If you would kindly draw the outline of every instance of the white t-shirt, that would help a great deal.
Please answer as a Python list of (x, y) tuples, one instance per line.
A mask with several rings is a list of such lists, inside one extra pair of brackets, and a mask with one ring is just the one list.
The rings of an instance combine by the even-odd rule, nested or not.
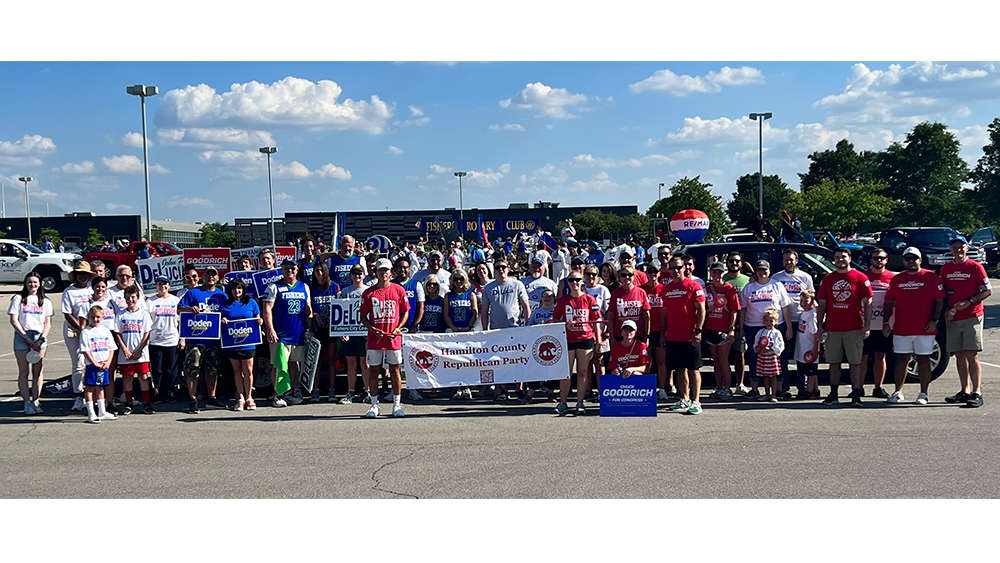
[(46, 318), (53, 316), (53, 309), (50, 300), (46, 297), (41, 304), (39, 304), (37, 295), (29, 295), (23, 304), (20, 293), (13, 295), (8, 311), (8, 315), (17, 315), (19, 323), (25, 331), (32, 330), (41, 333), (44, 329)]
[(146, 301), (146, 308), (152, 320), (152, 327), (149, 345), (153, 346), (170, 347), (177, 346), (179, 342), (179, 316), (177, 310), (180, 298), (168, 294), (165, 298), (152, 297)]
[[(123, 310), (116, 318), (116, 332), (120, 334), (124, 345), (129, 351), (134, 352), (141, 342), (145, 334), (152, 330), (152, 322), (149, 312), (144, 308), (140, 308), (136, 311)], [(118, 364), (131, 364), (149, 362), (149, 349), (148, 345), (142, 348), (141, 358), (134, 360), (128, 359), (120, 348), (118, 355)]]
[(531, 276), (522, 277), (521, 281), (525, 286), (528, 296), (530, 306), (534, 309), (540, 305), (541, 296), (546, 289), (551, 290), (553, 294), (557, 294), (557, 283), (543, 275), (534, 280)]
[(118, 313), (117, 307), (111, 299), (106, 297), (105, 299), (100, 301), (88, 300), (88, 302), (80, 304), (77, 309), (76, 316), (87, 321), (90, 308), (94, 306), (99, 306), (103, 309), (104, 315), (101, 325), (110, 331), (116, 327), (115, 319)]
[(61, 312), (65, 314), (74, 314), (80, 304), (88, 302), (93, 295), (93, 290), (89, 287), (78, 288), (71, 286), (65, 289), (62, 294), (61, 305)]
[(814, 308), (808, 311), (803, 311), (800, 316), (798, 323), (797, 334), (794, 353), (794, 359), (800, 363), (817, 363), (816, 358), (811, 362), (806, 362), (803, 355), (814, 348), (814, 336), (818, 329), (816, 318), (816, 309)]
[(84, 353), (84, 351), (90, 351), (96, 361), (103, 362), (108, 359), (113, 351), (117, 350), (117, 346), (110, 331), (101, 325), (96, 327), (87, 327), (81, 332), (80, 341), (80, 351), (88, 365), (92, 365)]
[[(118, 311), (124, 311), (127, 307), (124, 297), (124, 289), (118, 289), (117, 285), (111, 285), (106, 291), (106, 297), (110, 298), (116, 304)], [(139, 287), (140, 290), (138, 295), (139, 299), (138, 301), (139, 307), (142, 310), (145, 306), (145, 299), (141, 287)]]
[(799, 295), (805, 289), (815, 291), (813, 280), (810, 274), (797, 269), (791, 275), (785, 271), (778, 272), (772, 275), (771, 279), (782, 283), (791, 302), (791, 322), (796, 323), (802, 311), (799, 305)]
[(594, 287), (586, 287), (585, 289), (587, 293), (594, 297), (600, 307), (602, 318), (606, 318), (608, 308), (610, 303), (611, 297), (609, 289), (603, 285), (598, 285)]
[(422, 285), (430, 274), (437, 275), (441, 289), (450, 288), (450, 274), (446, 269), (442, 268), (436, 272), (432, 272), (425, 268), (416, 273), (413, 277), (418, 283)]
[(740, 300), (745, 310), (744, 324), (750, 326), (763, 326), (763, 313), (772, 306), (778, 310), (778, 319), (775, 325), (783, 323), (783, 308), (791, 303), (783, 284), (771, 278), (767, 284), (752, 282), (746, 284), (740, 294)]

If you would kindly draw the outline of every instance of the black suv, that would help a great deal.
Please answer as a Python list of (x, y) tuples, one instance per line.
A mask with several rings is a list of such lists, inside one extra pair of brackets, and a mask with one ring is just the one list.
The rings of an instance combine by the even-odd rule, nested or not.
[[(904, 250), (909, 247), (916, 247), (922, 253), (922, 267), (939, 272), (942, 265), (953, 259), (950, 249), (950, 243), (961, 233), (949, 227), (896, 227), (882, 232), (878, 242), (873, 246), (865, 248), (864, 257), (865, 259), (874, 248), (884, 249), (888, 254), (888, 262), (886, 268), (892, 271), (902, 271), (904, 267), (902, 256)], [(973, 243), (969, 247), (968, 258), (984, 264), (986, 260), (986, 253), (981, 246), (977, 246)]]
[(975, 232), (970, 240), (970, 244), (978, 246), (982, 246), (986, 254), (986, 262), (983, 262), (984, 267), (997, 266), (1000, 262), (1000, 244), (998, 244), (998, 233), (996, 228), (992, 227), (984, 227), (979, 229)]
[[(817, 291), (824, 276), (836, 270), (833, 260), (834, 251), (820, 246), (798, 243), (736, 242), (683, 245), (674, 250), (675, 253), (687, 253), (695, 258), (695, 274), (709, 283), (708, 268), (715, 260), (724, 262), (727, 254), (732, 251), (739, 251), (744, 261), (752, 267), (756, 261), (763, 259), (770, 262), (772, 273), (783, 271), (782, 256), (785, 249), (794, 249), (799, 255), (798, 269), (811, 274)], [(932, 380), (937, 378), (946, 370), (950, 357), (945, 353), (946, 347), (945, 324), (943, 318), (938, 320), (938, 334), (931, 358)], [(894, 376), (895, 354), (887, 354), (886, 386), (891, 387)], [(913, 382), (917, 381), (915, 360), (911, 360), (908, 381)], [(871, 382), (871, 365), (874, 358), (869, 358), (867, 381)], [(852, 268), (864, 271), (858, 262), (852, 261)], [(710, 356), (707, 351), (707, 347), (703, 347), (704, 357), (709, 359), (706, 365), (710, 364)], [(820, 363), (825, 363), (825, 359), (821, 355)], [(860, 257), (855, 255), (854, 259), (859, 261)]]

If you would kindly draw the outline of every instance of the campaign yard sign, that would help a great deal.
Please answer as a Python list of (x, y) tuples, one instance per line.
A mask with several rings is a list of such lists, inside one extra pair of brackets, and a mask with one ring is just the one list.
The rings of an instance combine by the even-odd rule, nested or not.
[(262, 337), (260, 326), (255, 319), (232, 320), (222, 325), (221, 336), (221, 347), (224, 349), (248, 346), (251, 345), (258, 345), (262, 343)]
[(254, 292), (255, 297), (264, 297), (266, 294), (267, 286), (281, 279), (283, 275), (281, 268), (274, 268), (276, 269), (253, 272), (252, 277)]
[(367, 330), (361, 321), (360, 310), (361, 298), (354, 298), (352, 299), (331, 299), (330, 304), (329, 334), (331, 337), (346, 336), (363, 336), (367, 335)]
[(253, 276), (257, 272), (253, 271), (230, 271), (226, 276), (227, 281), (228, 280), (240, 279), (244, 284), (246, 293), (251, 297), (261, 297), (256, 294), (256, 290), (254, 285)]
[(156, 277), (163, 275), (169, 278), (172, 287), (182, 287), (184, 258), (182, 254), (137, 260), (137, 278), (143, 289), (145, 294), (156, 293)]
[(185, 266), (189, 264), (194, 265), (200, 277), (204, 277), (204, 272), (207, 267), (215, 267), (219, 274), (219, 280), (225, 278), (230, 269), (230, 256), (231, 252), (229, 248), (189, 248), (183, 250), (184, 262)]
[(183, 312), (179, 314), (180, 320), (180, 338), (188, 340), (218, 341), (221, 336), (221, 314), (213, 312), (197, 313)]
[(600, 377), (600, 417), (653, 417), (657, 416), (656, 389), (656, 374), (637, 374), (625, 378), (614, 373), (609, 373)]

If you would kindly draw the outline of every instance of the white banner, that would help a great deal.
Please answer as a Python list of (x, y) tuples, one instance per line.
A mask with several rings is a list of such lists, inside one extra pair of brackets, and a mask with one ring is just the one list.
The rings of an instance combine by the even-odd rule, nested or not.
[(137, 278), (143, 289), (145, 294), (156, 293), (156, 287), (155, 278), (161, 275), (168, 277), (173, 288), (182, 288), (184, 260), (184, 254), (168, 256), (137, 260)]
[[(239, 270), (238, 261), (241, 256), (249, 256), (253, 263), (254, 270), (260, 270), (261, 266), (258, 261), (258, 254), (261, 250), (273, 248), (269, 246), (260, 246), (230, 250), (231, 270)], [(275, 266), (279, 268), (281, 263), (286, 257), (296, 261), (297, 257), (295, 247), (287, 246), (277, 246), (275, 249), (276, 259)]]
[(360, 312), (361, 297), (346, 299), (330, 299), (330, 318), (328, 319), (329, 333), (330, 337), (347, 336), (367, 336), (367, 328), (362, 324)]
[(407, 334), (403, 336), (403, 353), (408, 387), (421, 389), (503, 384), (533, 381), (564, 380), (569, 378), (565, 323), (550, 323), (535, 326), (477, 332), (430, 334)]

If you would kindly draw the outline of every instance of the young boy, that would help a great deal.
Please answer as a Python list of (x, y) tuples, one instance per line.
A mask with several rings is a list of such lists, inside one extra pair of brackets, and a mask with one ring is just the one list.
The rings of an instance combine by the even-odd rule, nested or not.
[[(80, 349), (86, 361), (84, 377), (85, 393), (85, 404), (88, 414), (88, 423), (98, 423), (102, 420), (116, 420), (116, 416), (106, 411), (104, 388), (109, 382), (108, 368), (111, 364), (112, 353), (117, 347), (110, 331), (101, 325), (104, 315), (101, 306), (94, 306), (89, 309), (87, 317), (88, 321), (87, 327), (80, 332)], [(97, 400), (97, 413), (94, 406), (95, 395)]]
[(123, 379), (123, 387), (126, 399), (121, 414), (125, 415), (130, 414), (133, 401), (133, 381), (135, 376), (139, 375), (143, 406), (144, 414), (155, 414), (151, 403), (149, 379), (149, 352), (148, 345), (153, 323), (147, 309), (139, 307), (140, 289), (134, 285), (130, 285), (124, 289), (125, 310), (117, 315), (114, 335), (118, 348), (118, 367)]
[(797, 334), (795, 341), (795, 357), (799, 382), (805, 377), (806, 379), (805, 389), (798, 394), (797, 399), (818, 399), (820, 395), (818, 388), (818, 375), (817, 366), (819, 354), (819, 340), (817, 336), (817, 328), (815, 301), (815, 293), (810, 290), (803, 290), (799, 296), (799, 302), (802, 312), (798, 323)]

